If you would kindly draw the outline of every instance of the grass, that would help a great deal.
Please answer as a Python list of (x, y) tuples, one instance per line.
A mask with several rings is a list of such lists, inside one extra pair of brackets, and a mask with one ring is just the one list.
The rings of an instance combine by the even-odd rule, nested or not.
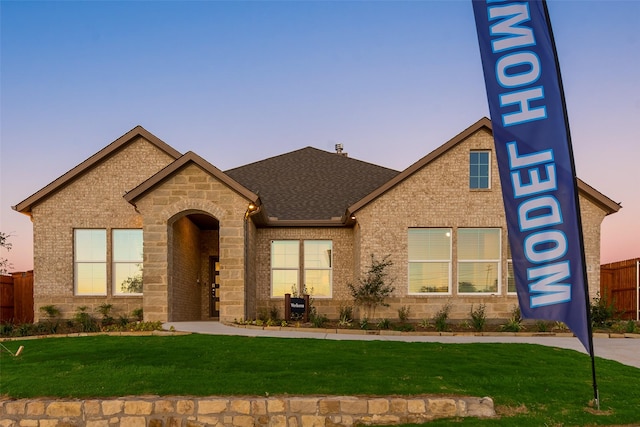
[(12, 398), (44, 397), (81, 398), (150, 394), (159, 395), (279, 395), (283, 394), (376, 395), (448, 394), (455, 395), (491, 396), (502, 418), (489, 420), (459, 420), (461, 424), (494, 426), (587, 425), (631, 424), (640, 422), (640, 369), (598, 358), (596, 362), (601, 400), (601, 412), (590, 409), (588, 403), (592, 396), (590, 360), (586, 355), (573, 351), (527, 344), (456, 344), (261, 338), (195, 335), (180, 336), (111, 337), (99, 336), (29, 340), (4, 343), (15, 350), (20, 344), (26, 346), (23, 354), (16, 358), (4, 353), (0, 357), (0, 394)]

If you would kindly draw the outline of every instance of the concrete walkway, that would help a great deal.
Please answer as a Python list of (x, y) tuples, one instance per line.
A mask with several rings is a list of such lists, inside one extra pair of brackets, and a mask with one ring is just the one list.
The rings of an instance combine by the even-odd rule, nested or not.
[[(464, 336), (400, 335), (376, 335), (345, 333), (332, 333), (299, 331), (292, 328), (285, 330), (275, 330), (253, 329), (230, 326), (214, 321), (202, 321), (200, 322), (170, 322), (163, 325), (165, 329), (174, 328), (178, 331), (215, 335), (230, 335), (259, 337), (302, 338), (339, 340), (370, 340), (416, 342), (463, 343), (528, 343), (573, 350), (587, 354), (585, 349), (576, 337), (557, 337), (553, 336), (545, 337), (495, 336)], [(594, 350), (597, 357), (614, 360), (626, 365), (640, 368), (640, 338), (606, 338), (594, 337)]]

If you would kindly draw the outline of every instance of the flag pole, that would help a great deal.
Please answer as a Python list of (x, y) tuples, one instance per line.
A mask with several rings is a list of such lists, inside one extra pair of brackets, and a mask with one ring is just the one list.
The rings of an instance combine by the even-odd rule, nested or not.
[(597, 384), (594, 352), (590, 297), (588, 290), (588, 277), (584, 247), (584, 240), (577, 182), (577, 178), (570, 131), (566, 102), (564, 95), (564, 90), (562, 81), (558, 56), (549, 13), (546, 0), (542, 0), (543, 8), (551, 42), (557, 73), (558, 83), (561, 94), (560, 98), (566, 127), (566, 132), (571, 168), (573, 176), (575, 204), (577, 213), (577, 219), (581, 252), (583, 274), (585, 286), (583, 286), (585, 297), (585, 304), (588, 334), (589, 352), (591, 360), (592, 380), (595, 406), (599, 411), (600, 405), (599, 392)]

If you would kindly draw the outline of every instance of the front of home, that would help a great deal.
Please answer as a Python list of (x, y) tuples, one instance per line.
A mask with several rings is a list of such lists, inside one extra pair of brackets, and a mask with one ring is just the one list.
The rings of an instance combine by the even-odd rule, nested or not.
[[(373, 256), (378, 260), (388, 255), (393, 264), (388, 271), (395, 288), (386, 306), (375, 311), (378, 318), (396, 318), (399, 307), (408, 307), (412, 319), (430, 318), (446, 304), (451, 304), (451, 319), (467, 319), (472, 305), (486, 304), (488, 318), (506, 318), (517, 303), (506, 231), (506, 224), (490, 122), (485, 117), (401, 172), (353, 159), (341, 152), (332, 153), (308, 147), (223, 172), (193, 152), (182, 154), (138, 126), (13, 208), (31, 217), (34, 230), (34, 300), (36, 319), (42, 306), (55, 305), (68, 319), (83, 305), (91, 311), (103, 304), (112, 304), (114, 315), (126, 315), (142, 307), (146, 321), (172, 321), (253, 319), (273, 306), (284, 312), (284, 294), (310, 292), (319, 313), (336, 320), (340, 307), (353, 304), (348, 285), (356, 282), (369, 267)], [(599, 288), (600, 225), (605, 216), (617, 212), (620, 206), (582, 181), (578, 181), (590, 296), (594, 297)]]

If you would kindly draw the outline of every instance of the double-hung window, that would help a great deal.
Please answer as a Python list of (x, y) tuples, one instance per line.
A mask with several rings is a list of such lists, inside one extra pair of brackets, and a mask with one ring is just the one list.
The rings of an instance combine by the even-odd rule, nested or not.
[(113, 283), (113, 295), (142, 294), (143, 237), (143, 232), (139, 229), (115, 229), (112, 231)]
[(411, 228), (408, 232), (408, 255), (409, 277), (409, 294), (439, 293), (444, 294), (451, 292), (451, 228)]
[(301, 294), (306, 291), (316, 297), (329, 299), (332, 295), (332, 268), (333, 262), (332, 255), (332, 241), (328, 240), (276, 240), (271, 242), (271, 297), (283, 297), (286, 293)]
[(97, 295), (102, 296), (107, 294), (107, 234), (105, 229), (74, 229), (74, 284), (75, 294), (81, 296), (86, 296)]
[(490, 189), (490, 151), (470, 151), (469, 174), (469, 185), (470, 189)]
[(460, 228), (457, 235), (458, 281), (458, 293), (462, 294), (469, 293), (477, 293), (498, 294), (501, 272), (501, 230), (497, 228)]
[(283, 240), (279, 241), (272, 241), (271, 248), (271, 297), (282, 297), (287, 293), (298, 292), (299, 286), (299, 270), (300, 258), (299, 253), (300, 245), (298, 240)]
[(308, 292), (315, 297), (321, 297), (330, 298), (332, 295), (332, 242), (328, 240), (306, 240), (303, 245), (304, 251), (304, 284)]

